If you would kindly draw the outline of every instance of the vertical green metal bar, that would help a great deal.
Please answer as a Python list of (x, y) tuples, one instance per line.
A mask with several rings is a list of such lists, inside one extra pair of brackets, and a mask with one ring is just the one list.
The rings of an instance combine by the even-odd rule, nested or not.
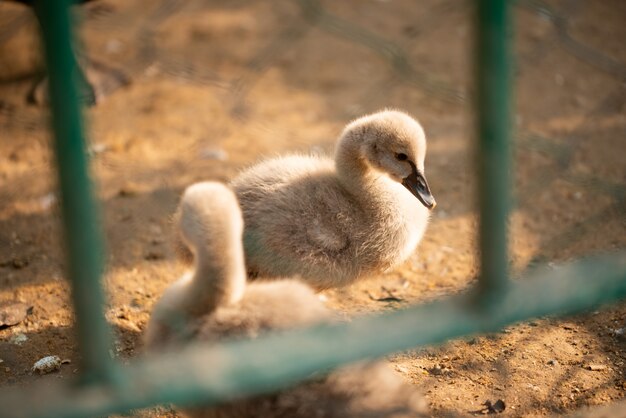
[(61, 196), (63, 221), (68, 258), (68, 272), (72, 287), (72, 294), (82, 361), (83, 382), (105, 380), (112, 375), (112, 361), (109, 354), (110, 342), (110, 332), (103, 313), (103, 294), (100, 283), (103, 267), (103, 245), (99, 222), (92, 194), (83, 137), (83, 128), (77, 93), (78, 68), (73, 54), (71, 24), (69, 9), (70, 2), (66, 0), (40, 0), (35, 2), (35, 11), (40, 23), (49, 79), (49, 89), (54, 143)]
[(508, 34), (509, 24), (509, 0), (478, 0), (477, 5), (475, 29), (476, 41), (476, 124), (478, 142), (477, 154), (480, 213), (480, 261), (481, 273), (479, 281), (478, 290), (482, 305), (490, 306), (495, 297), (507, 288), (508, 279), (507, 223), (509, 202), (511, 159), (509, 153), (509, 63)]

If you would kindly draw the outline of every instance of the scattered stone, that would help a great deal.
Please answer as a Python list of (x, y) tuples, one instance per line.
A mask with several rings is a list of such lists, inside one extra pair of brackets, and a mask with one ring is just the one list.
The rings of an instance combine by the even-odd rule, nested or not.
[[(12, 258), (9, 260), (0, 262), (0, 267), (11, 267), (16, 270), (19, 270), (24, 268), (28, 266), (30, 262), (26, 259), (22, 258)], [(19, 240), (15, 242), (19, 243)]]
[(438, 364), (433, 367), (426, 370), (432, 375), (438, 376), (450, 373), (451, 370), (452, 369), (444, 365)]
[(56, 195), (52, 192), (49, 193), (41, 197), (39, 200), (40, 207), (44, 210), (48, 210), (54, 206), (57, 202), (57, 200)]
[(104, 152), (108, 150), (109, 148), (107, 144), (101, 143), (97, 143), (90, 146), (89, 145), (88, 151), (89, 155), (93, 156)]
[(482, 415), (491, 414), (495, 414), (502, 413), (506, 409), (506, 405), (504, 401), (499, 399), (493, 403), (489, 400), (483, 403), (484, 408), (477, 411), (471, 412), (474, 414), (484, 414)]
[(626, 337), (625, 328), (620, 328), (618, 329), (614, 329), (612, 332), (613, 336), (618, 340), (624, 342), (626, 342)]
[(40, 375), (47, 374), (60, 369), (62, 363), (60, 358), (57, 356), (46, 356), (35, 362), (31, 370), (40, 374)]
[(494, 404), (490, 405), (489, 406), (489, 401), (487, 401), (485, 406), (490, 409), (490, 413), (500, 413), (504, 411), (506, 407), (505, 403), (503, 400), (499, 399)]
[(435, 375), (439, 375), (443, 374), (443, 370), (440, 365), (435, 365), (434, 367), (427, 369), (430, 374)]
[(0, 329), (10, 327), (16, 325), (20, 323), (25, 319), (32, 307), (22, 303), (14, 302), (0, 305)]
[(13, 335), (9, 340), (10, 343), (17, 345), (21, 345), (28, 340), (28, 338), (25, 334), (21, 333), (20, 333)]
[(138, 325), (131, 321), (126, 321), (128, 322), (125, 322), (124, 326), (126, 329), (138, 334), (140, 334), (142, 331), (141, 327), (138, 326)]
[(397, 365), (396, 363), (395, 368), (395, 369), (399, 372), (403, 374), (409, 374), (409, 369), (406, 367), (402, 365)]
[(161, 226), (155, 223), (151, 223), (149, 226), (149, 232), (154, 235), (161, 235), (163, 234), (163, 230)]
[(558, 73), (554, 76), (555, 83), (560, 87), (564, 85), (565, 81), (565, 79), (563, 75)]
[(144, 257), (145, 260), (152, 261), (156, 261), (164, 259), (166, 257), (161, 253), (153, 251), (149, 251)]
[(159, 74), (160, 72), (160, 70), (157, 64), (154, 64), (147, 67), (144, 73), (146, 77), (153, 77)]
[(584, 368), (591, 371), (603, 371), (607, 369), (607, 367), (606, 365), (598, 364), (586, 364)]
[(138, 191), (137, 187), (131, 184), (127, 184), (120, 188), (118, 192), (118, 196), (121, 197), (132, 197), (137, 195)]
[(122, 50), (123, 46), (122, 42), (121, 42), (117, 39), (110, 39), (106, 42), (105, 47), (105, 49), (107, 53), (114, 54), (119, 52)]
[(559, 364), (557, 360), (556, 359), (552, 359), (548, 361), (547, 364), (553, 366), (557, 366)]
[(221, 149), (216, 149), (209, 148), (202, 150), (200, 153), (200, 158), (205, 159), (221, 161), (226, 161), (228, 158), (228, 153), (225, 151)]
[[(13, 151), (9, 153), (8, 158), (10, 161), (14, 162), (18, 162), (20, 159), (19, 153), (17, 151)], [(2, 108), (1, 105), (0, 108)]]
[(71, 360), (69, 359), (63, 359), (62, 361), (61, 359), (61, 364), (71, 364)]

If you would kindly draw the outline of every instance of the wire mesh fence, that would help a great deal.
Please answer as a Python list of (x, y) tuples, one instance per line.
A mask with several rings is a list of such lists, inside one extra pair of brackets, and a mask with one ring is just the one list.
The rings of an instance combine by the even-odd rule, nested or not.
[[(336, 3), (312, 1), (265, 3), (166, 0), (152, 3), (105, 1), (75, 7), (80, 21), (79, 62), (95, 90), (98, 103), (87, 112), (90, 152), (104, 214), (109, 253), (106, 281), (110, 300), (106, 314), (117, 330), (114, 356), (131, 357), (139, 350), (138, 335), (160, 290), (183, 270), (169, 250), (169, 219), (181, 190), (191, 182), (209, 178), (227, 181), (241, 168), (265, 156), (291, 151), (329, 153), (342, 126), (354, 117), (389, 106), (408, 110), (424, 123), (429, 139), (427, 171), (439, 204), (419, 253), (380, 282), (368, 282), (327, 294), (333, 307), (348, 312), (387, 310), (465, 290), (476, 275), (474, 184), (471, 153), (472, 71), (471, 2), (434, 0), (416, 6), (411, 2)], [(516, 1), (514, 8), (516, 113), (514, 117), (515, 174), (514, 203), (510, 229), (511, 261), (516, 275), (537, 264), (567, 260), (626, 247), (624, 150), (626, 57), (620, 43), (626, 11), (619, 1), (590, 4), (580, 1)], [(4, 296), (31, 300), (46, 295), (36, 306), (30, 325), (20, 331), (32, 339), (29, 348), (7, 359), (18, 368), (55, 349), (76, 357), (71, 331), (72, 318), (63, 281), (53, 170), (48, 149), (48, 114), (45, 104), (26, 105), (27, 100), (46, 103), (45, 89), (32, 84), (44, 72), (36, 40), (36, 25), (30, 9), (4, 1), (0, 6), (0, 148), (4, 157), (0, 174), (0, 238)], [(617, 374), (605, 374), (601, 383), (584, 393), (621, 397)], [(625, 354), (612, 334), (603, 340), (616, 373)], [(602, 324), (605, 329), (623, 329), (624, 311), (618, 307)], [(5, 382), (22, 383), (31, 378), (18, 369), (6, 375)], [(440, 410), (461, 408), (457, 402), (434, 398)], [(428, 362), (418, 354), (399, 366)], [(5, 352), (14, 347), (8, 340), (19, 331), (7, 330)], [(554, 409), (578, 406), (575, 400), (563, 406), (555, 400)], [(583, 321), (581, 328), (593, 329), (593, 325)]]

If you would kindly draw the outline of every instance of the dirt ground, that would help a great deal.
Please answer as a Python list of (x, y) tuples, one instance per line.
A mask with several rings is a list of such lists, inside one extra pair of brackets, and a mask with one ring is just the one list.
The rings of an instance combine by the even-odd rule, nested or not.
[[(330, 153), (341, 128), (354, 117), (389, 106), (411, 111), (424, 125), (428, 138), (427, 174), (438, 204), (423, 242), (410, 260), (392, 272), (323, 294), (331, 307), (350, 314), (389, 310), (458, 293), (473, 285), (476, 274), (476, 218), (471, 146), (471, 1), (455, 0), (320, 1), (153, 1), (101, 0), (78, 10), (83, 19), (80, 33), (89, 76), (110, 95), (86, 112), (90, 149), (108, 248), (106, 280), (108, 319), (115, 331), (114, 356), (125, 362), (141, 352), (140, 336), (156, 298), (184, 269), (172, 253), (169, 220), (183, 187), (203, 179), (229, 180), (241, 169), (267, 156), (296, 151)], [(515, 27), (515, 198), (510, 227), (511, 262), (516, 275), (539, 262), (559, 262), (594, 253), (626, 248), (626, 48), (625, 1), (519, 0), (514, 7)], [(64, 264), (46, 106), (26, 104), (26, 95), (42, 68), (32, 15), (26, 7), (0, 3), (0, 302), (19, 301), (32, 308), (23, 323), (0, 330), (0, 386), (26, 386), (41, 379), (52, 384), (72, 378), (78, 364)], [(568, 414), (583, 407), (623, 400), (626, 393), (626, 305), (620, 305), (570, 319), (539, 319), (512, 326), (499, 333), (450, 341), (442, 347), (417, 349), (389, 357), (397, 371), (426, 395), (434, 416), (470, 416), (483, 408), (483, 402), (504, 400), (508, 417)], [(48, 354), (71, 360), (55, 373), (39, 377), (29, 371), (34, 362)], [(168, 407), (137, 411), (140, 416), (177, 416)], [(131, 83), (115, 89), (121, 72)]]

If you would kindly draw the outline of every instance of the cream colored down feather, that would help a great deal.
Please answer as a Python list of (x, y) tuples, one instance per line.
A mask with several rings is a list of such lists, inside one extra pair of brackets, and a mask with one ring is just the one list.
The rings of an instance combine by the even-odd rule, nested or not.
[[(224, 338), (245, 336), (253, 338), (263, 331), (285, 329), (336, 319), (309, 287), (300, 281), (292, 280), (246, 283), (241, 238), (243, 228), (241, 214), (234, 194), (225, 186), (218, 183), (200, 183), (189, 187), (185, 192), (176, 217), (183, 241), (194, 254), (195, 268), (169, 287), (155, 306), (146, 331), (145, 340), (148, 349), (153, 350), (185, 344), (193, 340), (218, 341)], [(386, 417), (420, 417), (425, 409), (423, 398), (381, 361), (350, 366), (274, 394), (226, 403), (219, 406), (184, 410), (190, 417), (293, 418)]]
[(412, 172), (408, 161), (398, 161), (396, 155), (405, 154), (423, 175), (426, 150), (425, 134), (420, 124), (410, 116), (400, 111), (387, 110), (360, 118), (347, 125), (338, 141), (334, 160), (325, 157), (294, 155), (264, 161), (242, 172), (232, 183), (242, 209), (245, 223), (244, 240), (246, 264), (251, 275), (265, 277), (290, 277), (298, 275), (318, 290), (346, 285), (361, 277), (384, 271), (406, 260), (415, 250), (425, 231), (429, 217), (429, 210), (400, 182)]

